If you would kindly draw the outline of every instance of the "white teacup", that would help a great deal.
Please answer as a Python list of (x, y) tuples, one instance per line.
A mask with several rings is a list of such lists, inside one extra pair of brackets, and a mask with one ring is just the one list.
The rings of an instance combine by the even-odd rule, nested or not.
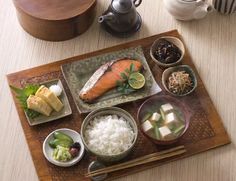
[(219, 12), (223, 14), (232, 14), (232, 13), (236, 12), (236, 1), (234, 0), (213, 0), (213, 5), (215, 9)]

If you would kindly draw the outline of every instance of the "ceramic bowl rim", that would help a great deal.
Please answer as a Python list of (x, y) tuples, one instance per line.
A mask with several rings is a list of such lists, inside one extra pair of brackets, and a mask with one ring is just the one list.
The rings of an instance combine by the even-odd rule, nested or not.
[[(43, 146), (43, 152), (44, 156), (47, 160), (48, 161), (53, 164), (57, 166), (64, 167), (69, 167), (74, 165), (78, 163), (83, 157), (85, 152), (85, 148), (81, 138), (81, 136), (77, 131), (67, 128), (59, 128), (61, 129), (57, 129), (48, 134), (46, 138), (44, 139)], [(57, 131), (62, 131), (66, 130), (74, 133), (78, 135), (79, 135), (81, 141), (79, 142), (81, 147), (80, 150), (81, 155), (80, 153), (77, 157), (76, 157), (71, 160), (70, 160), (66, 162), (62, 162), (52, 160), (54, 159), (49, 159), (49, 157), (47, 153), (46, 152), (45, 147), (46, 149), (46, 144), (48, 140), (53, 133)], [(51, 149), (53, 149), (52, 147)]]
[[(183, 58), (185, 55), (185, 47), (183, 41), (177, 37), (173, 36), (162, 36), (158, 38), (153, 42), (153, 44), (151, 46), (150, 51), (150, 55), (153, 61), (162, 67), (171, 67), (176, 65), (182, 62)], [(180, 47), (176, 45), (181, 51), (181, 56), (176, 62), (170, 63), (163, 63), (156, 59), (154, 55), (153, 54), (154, 49), (158, 42), (159, 41), (162, 39), (174, 39), (178, 41), (181, 45), (183, 47)]]
[[(85, 146), (91, 153), (100, 157), (114, 157), (122, 155), (130, 150), (132, 150), (135, 145), (137, 141), (138, 135), (138, 128), (137, 124), (132, 115), (125, 110), (117, 107), (107, 107), (103, 108), (97, 109), (91, 112), (87, 115), (83, 121), (82, 125), (81, 126), (81, 138)], [(94, 114), (105, 111), (107, 110), (114, 110), (121, 113), (126, 114), (134, 124), (134, 128), (133, 126), (132, 128), (134, 131), (135, 136), (131, 146), (126, 150), (118, 154), (106, 155), (97, 153), (92, 150), (91, 149), (87, 144), (84, 138), (84, 131), (86, 127), (85, 128), (85, 124), (87, 124), (87, 122), (91, 121), (91, 116), (92, 118)]]
[[(198, 84), (196, 75), (192, 68), (188, 65), (177, 65), (179, 66), (170, 67), (164, 70), (162, 74), (162, 84), (166, 91), (172, 95), (176, 96), (177, 97), (183, 97), (188, 95), (192, 93), (196, 88)], [(168, 71), (174, 72), (172, 71), (175, 69), (177, 70), (182, 69), (186, 69), (190, 72), (193, 79), (194, 85), (192, 89), (190, 89), (192, 90), (184, 94), (179, 95), (172, 92), (167, 88), (166, 83), (165, 74), (166, 76)]]

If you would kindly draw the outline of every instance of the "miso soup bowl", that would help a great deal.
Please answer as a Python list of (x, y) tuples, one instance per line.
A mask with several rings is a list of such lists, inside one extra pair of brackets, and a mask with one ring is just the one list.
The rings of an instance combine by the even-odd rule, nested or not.
[[(189, 125), (190, 119), (192, 114), (190, 108), (185, 104), (176, 98), (170, 97), (172, 96), (162, 95), (158, 95), (154, 96), (145, 101), (140, 107), (138, 111), (137, 117), (139, 124), (140, 129), (143, 134), (153, 142), (156, 144), (161, 145), (169, 145), (177, 142), (180, 141), (187, 131), (189, 127)], [(152, 113), (158, 111), (163, 104), (166, 104), (169, 103), (180, 113), (182, 118), (183, 118), (185, 125), (185, 127), (183, 131), (179, 136), (174, 139), (168, 140), (156, 139), (150, 136), (146, 133), (143, 130), (141, 126), (143, 120), (145, 115), (148, 113)]]
[[(120, 108), (114, 107), (106, 107), (108, 108), (104, 108), (98, 109), (94, 111), (87, 115), (87, 116), (84, 120), (81, 127), (81, 134), (82, 140), (84, 144), (86, 150), (91, 154), (97, 157), (98, 160), (104, 162), (116, 162), (123, 159), (124, 158), (132, 151), (137, 140), (138, 134), (138, 130), (137, 125), (133, 117), (126, 111)], [(135, 136), (131, 146), (126, 150), (118, 154), (111, 155), (101, 154), (97, 153), (89, 147), (86, 141), (85, 134), (86, 129), (90, 122), (90, 121), (94, 120), (95, 117), (104, 116), (106, 115), (116, 115), (119, 117), (123, 117), (130, 125), (133, 130)]]

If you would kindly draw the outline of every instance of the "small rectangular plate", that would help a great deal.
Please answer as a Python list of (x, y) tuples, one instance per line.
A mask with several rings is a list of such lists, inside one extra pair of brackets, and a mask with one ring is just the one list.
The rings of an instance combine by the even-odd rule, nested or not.
[(59, 85), (62, 89), (62, 92), (59, 98), (63, 104), (64, 106), (61, 111), (57, 112), (53, 110), (50, 116), (40, 115), (40, 116), (33, 119), (30, 118), (25, 114), (28, 121), (31, 126), (32, 126), (48, 122), (56, 120), (72, 114), (72, 111), (66, 94), (63, 86), (60, 80), (58, 79), (49, 81), (45, 82), (39, 84), (41, 85), (44, 85), (49, 88), (51, 85), (55, 85), (55, 84)]

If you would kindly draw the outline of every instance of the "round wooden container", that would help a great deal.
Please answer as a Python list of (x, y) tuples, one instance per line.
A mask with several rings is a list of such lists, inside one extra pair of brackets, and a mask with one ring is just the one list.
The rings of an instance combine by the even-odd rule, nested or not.
[(29, 33), (33, 36), (40, 39), (51, 41), (61, 41), (65, 40), (70, 39), (84, 32), (88, 29), (92, 22), (94, 18), (95, 14), (95, 10), (96, 0), (13, 0), (15, 7), (16, 7), (18, 19), (23, 29)]

